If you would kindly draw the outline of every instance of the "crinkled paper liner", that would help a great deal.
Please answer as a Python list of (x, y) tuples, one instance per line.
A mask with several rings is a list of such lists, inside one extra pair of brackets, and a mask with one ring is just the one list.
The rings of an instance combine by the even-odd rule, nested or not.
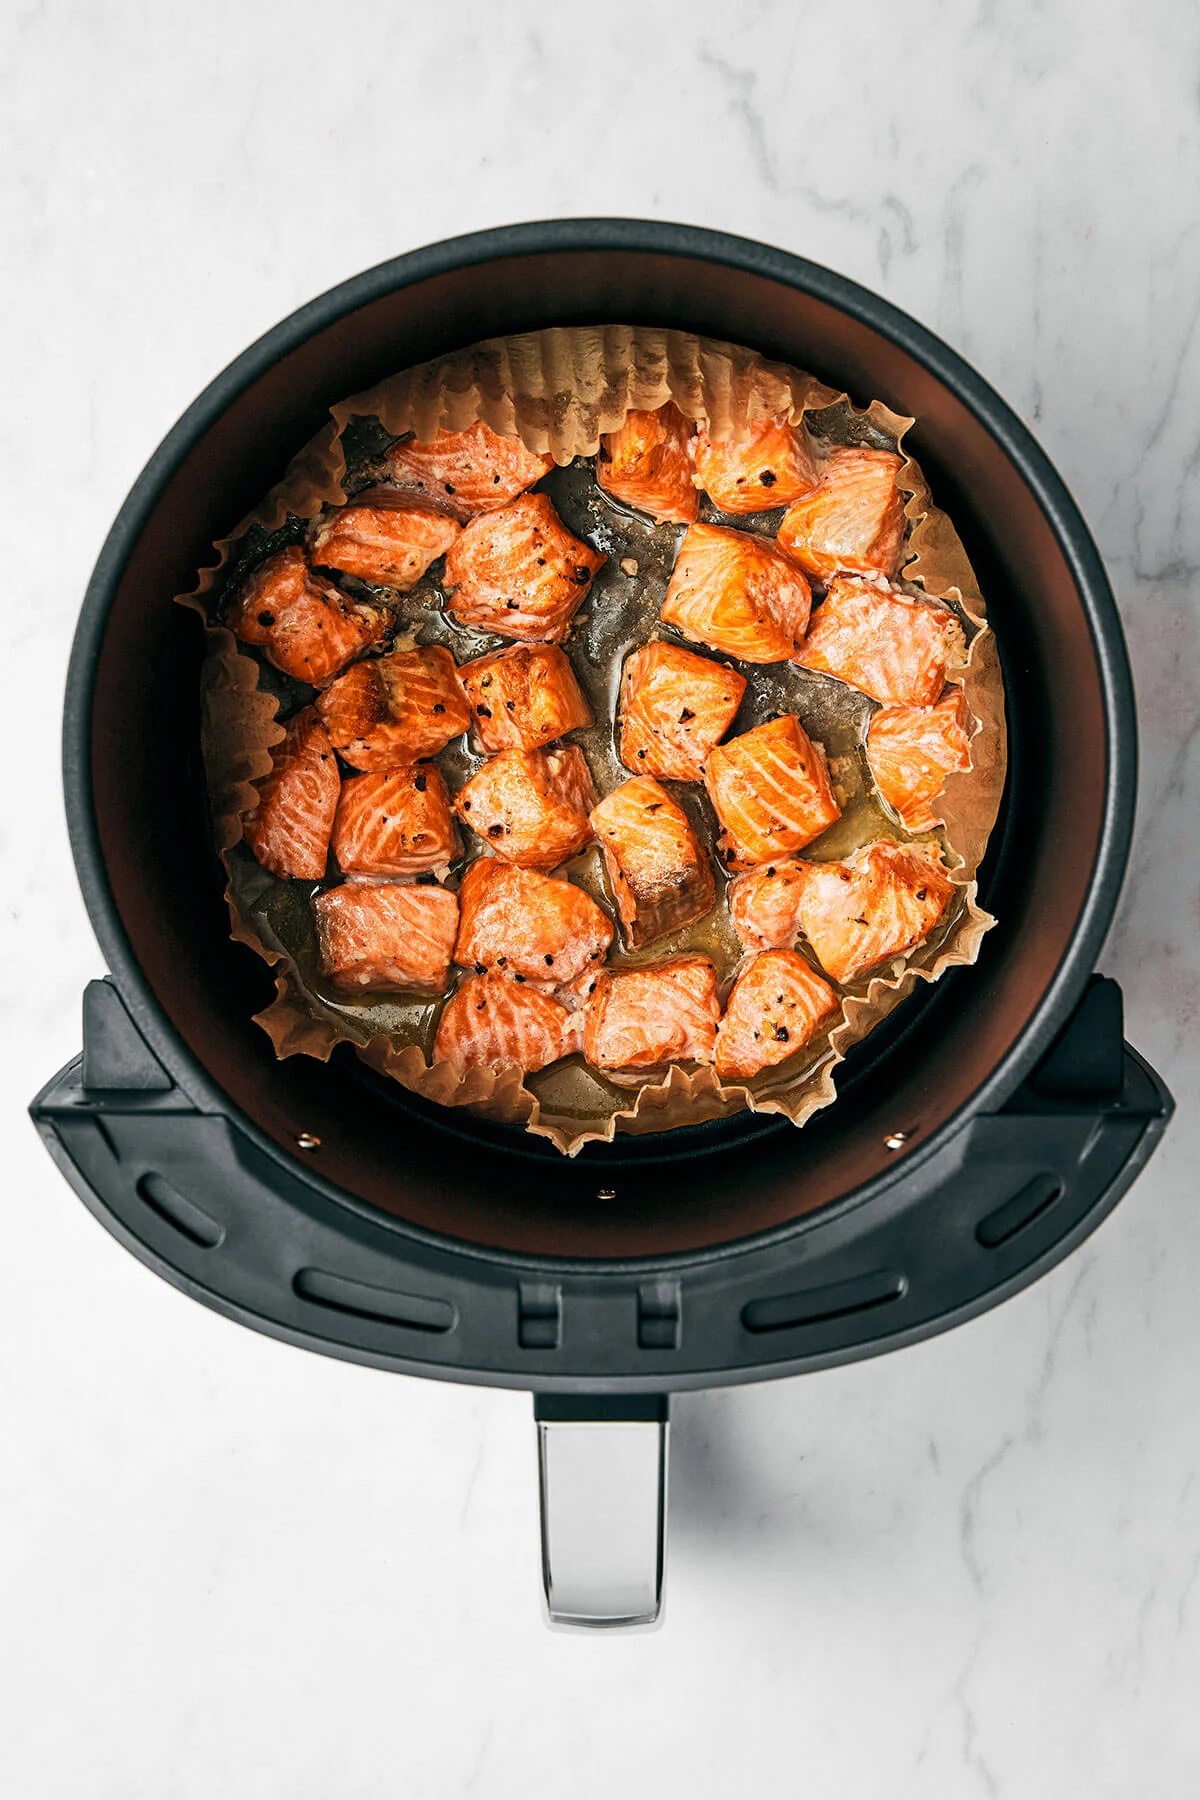
[[(611, 326), (557, 329), (487, 342), (403, 372), (331, 409), (332, 421), (294, 458), (283, 478), (217, 550), (218, 560), (180, 602), (203, 614), (208, 638), (203, 684), (202, 737), (216, 845), (225, 865), (233, 935), (275, 966), (277, 997), (257, 1018), (281, 1058), (302, 1053), (326, 1061), (338, 1042), (351, 1042), (364, 1062), (431, 1102), (470, 1108), (495, 1121), (523, 1126), (567, 1154), (622, 1133), (658, 1132), (743, 1111), (782, 1114), (798, 1127), (836, 1097), (834, 1071), (849, 1049), (923, 981), (935, 981), (949, 968), (974, 963), (993, 918), (977, 904), (975, 875), (998, 811), (1004, 781), (1006, 742), (1000, 663), (973, 571), (951, 521), (933, 505), (925, 479), (901, 442), (914, 421), (874, 402), (864, 409), (812, 378), (739, 347), (658, 328)], [(957, 605), (974, 628), (964, 666), (955, 671), (975, 720), (970, 769), (949, 777), (941, 804), (947, 864), (963, 897), (949, 929), (872, 979), (863, 993), (843, 997), (842, 1016), (801, 1071), (770, 1071), (752, 1086), (723, 1084), (711, 1066), (671, 1066), (663, 1078), (620, 1077), (631, 1089), (629, 1105), (593, 1122), (552, 1113), (518, 1070), (460, 1072), (381, 1035), (357, 1036), (305, 986), (289, 953), (262, 934), (241, 899), (231, 852), (242, 838), (241, 817), (256, 801), (253, 783), (270, 771), (272, 748), (283, 736), (274, 695), (260, 688), (260, 668), (224, 627), (211, 623), (209, 600), (244, 533), (255, 524), (269, 530), (346, 501), (341, 431), (353, 418), (375, 416), (391, 436), (463, 429), (480, 419), (562, 464), (597, 452), (601, 435), (619, 427), (629, 410), (654, 410), (669, 400), (717, 437), (743, 437), (747, 425), (763, 417), (819, 415), (812, 427), (834, 441), (892, 442), (906, 458), (900, 479), (909, 527), (902, 579)]]

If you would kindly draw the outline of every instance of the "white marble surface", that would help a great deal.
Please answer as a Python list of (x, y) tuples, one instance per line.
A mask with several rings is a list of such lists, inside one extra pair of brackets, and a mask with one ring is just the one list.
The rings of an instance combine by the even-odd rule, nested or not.
[[(837, 7), (793, 4), (415, 6), (15, 4), (0, 22), (7, 364), (0, 417), (9, 644), (4, 691), (4, 1231), (0, 1270), (0, 1787), (21, 1800), (441, 1800), (461, 1795), (661, 1793), (1111, 1800), (1190, 1797), (1200, 1786), (1200, 1479), (1197, 1050), (1200, 569), (1199, 20), (1172, 0)], [(586, 211), (723, 225), (808, 254), (877, 287), (960, 347), (1033, 424), (1096, 528), (1129, 625), (1144, 722), (1142, 809), (1131, 880), (1103, 966), (1126, 984), (1131, 1037), (1172, 1080), (1183, 1114), (1145, 1179), (1082, 1253), (1035, 1289), (965, 1329), (892, 1358), (797, 1382), (685, 1399), (677, 1406), (669, 1622), (655, 1636), (595, 1642), (547, 1634), (537, 1611), (532, 1433), (526, 1399), (390, 1378), (285, 1349), (183, 1301), (101, 1233), (50, 1166), (22, 1114), (28, 1095), (79, 1044), (78, 994), (100, 965), (69, 863), (57, 792), (58, 703), (81, 585), (112, 514), (149, 451), (198, 389), (252, 338), (309, 295), (390, 254), (466, 228)]]

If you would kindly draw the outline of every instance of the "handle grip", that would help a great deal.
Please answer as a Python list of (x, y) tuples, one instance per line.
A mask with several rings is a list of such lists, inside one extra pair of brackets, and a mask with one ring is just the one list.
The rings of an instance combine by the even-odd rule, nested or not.
[(666, 1397), (590, 1398), (536, 1396), (543, 1589), (550, 1624), (562, 1628), (634, 1629), (652, 1627), (660, 1618), (664, 1575), (668, 1422)]

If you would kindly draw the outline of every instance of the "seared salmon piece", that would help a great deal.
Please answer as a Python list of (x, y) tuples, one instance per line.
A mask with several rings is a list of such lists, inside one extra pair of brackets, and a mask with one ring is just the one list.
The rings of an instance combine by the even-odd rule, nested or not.
[(740, 942), (749, 951), (792, 948), (799, 934), (799, 901), (807, 865), (794, 858), (786, 858), (779, 861), (757, 866), (735, 877), (728, 887), (727, 897), (732, 923)]
[(716, 1036), (715, 1067), (722, 1078), (746, 1079), (785, 1060), (808, 1044), (820, 1026), (838, 1013), (839, 999), (834, 990), (796, 951), (771, 949), (753, 958), (734, 983)]
[(586, 893), (572, 883), (485, 856), (469, 864), (459, 888), (460, 923), (455, 951), (456, 962), (480, 972), (491, 967), (553, 989), (570, 984), (586, 969), (602, 963), (613, 937), (613, 925), (605, 911)]
[(690, 526), (682, 540), (662, 608), (662, 619), (692, 641), (754, 664), (792, 660), (802, 643), (809, 619), (811, 594), (807, 580), (795, 564), (771, 544), (744, 533), (700, 523)]
[(936, 850), (917, 849), (882, 840), (860, 848), (843, 862), (803, 864), (804, 878), (797, 911), (802, 932), (825, 970), (838, 982), (848, 982), (889, 958), (903, 954), (924, 941), (942, 915), (954, 888)]
[(334, 745), (342, 757), (356, 768), (372, 772), (397, 767), (437, 753), (469, 728), (471, 717), (452, 654), (445, 648), (433, 644), (358, 663), (320, 694), (317, 705)]
[(707, 756), (732, 723), (745, 691), (746, 681), (736, 670), (699, 656), (663, 639), (648, 644), (628, 657), (623, 672), (620, 703), (620, 753), (622, 762), (635, 773), (682, 781), (700, 781)]
[(701, 429), (694, 444), (697, 479), (715, 505), (726, 514), (753, 513), (789, 504), (817, 486), (819, 475), (808, 434), (802, 425), (794, 426), (781, 419), (763, 419), (753, 425), (744, 441), (713, 440)]
[(575, 729), (591, 726), (594, 717), (565, 653), (554, 644), (517, 645), (462, 665), (457, 673), (474, 715), (476, 730), (483, 747), (490, 752), (511, 748), (536, 749)]
[(322, 968), (338, 987), (351, 991), (382, 990), (442, 993), (447, 984), (458, 918), (457, 896), (440, 886), (349, 883), (316, 895), (313, 904)]
[(459, 853), (460, 844), (444, 782), (436, 764), (426, 763), (352, 777), (344, 782), (334, 825), (333, 852), (343, 875), (369, 877), (415, 875), (447, 864)]
[(386, 609), (353, 602), (334, 585), (313, 572), (302, 549), (292, 545), (271, 556), (254, 571), (226, 621), (240, 641), (262, 649), (268, 661), (285, 674), (320, 687), (361, 653), (379, 640), (389, 627)]
[(394, 443), (385, 455), (387, 477), (403, 490), (446, 508), (462, 521), (501, 508), (550, 472), (554, 465), (552, 457), (529, 451), (518, 436), (497, 434), (481, 421), (459, 432), (440, 431), (424, 443), (409, 439)]
[(310, 706), (287, 722), (285, 739), (272, 749), (272, 771), (256, 784), (257, 804), (243, 819), (243, 836), (259, 863), (279, 877), (317, 880), (324, 876), (341, 783), (337, 763), (326, 729)]
[(459, 623), (517, 640), (556, 642), (566, 637), (573, 617), (606, 557), (568, 531), (545, 494), (523, 495), (500, 510), (474, 519), (464, 530), (446, 558), (444, 578), (450, 612)]
[(581, 750), (575, 745), (558, 750), (504, 750), (484, 764), (459, 792), (454, 806), (461, 819), (498, 857), (527, 868), (549, 871), (572, 858), (591, 841), (592, 831), (588, 816), (596, 797), (591, 775)]
[(672, 1061), (712, 1061), (720, 1007), (715, 969), (707, 958), (682, 957), (634, 968), (608, 969), (601, 971), (584, 1013), (583, 1049), (586, 1060), (598, 1068), (625, 1069), (653, 1067)]
[(782, 857), (809, 844), (840, 817), (840, 809), (834, 797), (822, 748), (811, 740), (795, 716), (788, 713), (757, 727), (712, 750), (705, 767), (705, 785), (723, 830), (719, 848), (725, 862), (734, 869), (744, 869)]
[(834, 676), (885, 704), (932, 706), (942, 693), (948, 668), (963, 657), (963, 632), (954, 614), (944, 605), (913, 598), (884, 584), (838, 577), (831, 583), (826, 598), (814, 614), (807, 641), (795, 660), (805, 667)]
[(685, 812), (654, 778), (635, 776), (608, 794), (591, 812), (591, 824), (603, 850), (607, 873), (618, 905), (625, 943), (633, 949), (702, 918), (714, 905), (715, 885), (710, 859), (698, 841)]
[(617, 500), (664, 522), (690, 523), (697, 518), (698, 502), (691, 460), (692, 425), (672, 402), (652, 411), (630, 411), (619, 429), (603, 436), (595, 471), (598, 485)]
[(947, 774), (969, 768), (972, 719), (962, 689), (952, 686), (934, 706), (925, 708), (900, 705), (881, 708), (870, 719), (866, 744), (867, 759), (879, 793), (910, 831), (922, 833), (936, 824), (933, 806), (943, 793)]
[(370, 582), (406, 591), (416, 584), (436, 559), (448, 551), (462, 529), (458, 521), (445, 511), (373, 493), (367, 501), (360, 495), (354, 503), (331, 511), (315, 528), (310, 539), (313, 562)]
[(856, 447), (836, 448), (829, 457), (817, 487), (792, 503), (779, 528), (776, 542), (812, 578), (825, 583), (838, 572), (894, 576), (898, 566), (904, 531), (904, 499), (896, 482), (904, 459), (894, 452)]
[(453, 1063), (464, 1069), (482, 1065), (498, 1070), (515, 1068), (534, 1073), (575, 1050), (579, 1031), (574, 1016), (563, 1005), (539, 990), (495, 970), (466, 978), (446, 1003), (439, 1020), (434, 1047), (434, 1060)]

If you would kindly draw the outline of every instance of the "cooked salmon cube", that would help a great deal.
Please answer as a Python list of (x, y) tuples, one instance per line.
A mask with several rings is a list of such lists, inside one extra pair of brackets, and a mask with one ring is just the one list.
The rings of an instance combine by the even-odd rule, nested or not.
[(438, 504), (463, 521), (504, 506), (550, 472), (554, 465), (552, 457), (529, 451), (517, 435), (499, 435), (481, 421), (461, 431), (439, 431), (429, 440), (419, 442), (411, 438), (395, 442), (386, 453), (385, 466), (388, 478), (404, 491)]
[(603, 850), (606, 869), (617, 902), (625, 943), (633, 949), (689, 924), (711, 911), (716, 888), (709, 858), (698, 841), (686, 813), (654, 778), (635, 776), (608, 794), (591, 812), (591, 824)]
[(435, 764), (427, 763), (353, 777), (344, 782), (334, 824), (333, 853), (344, 875), (369, 877), (414, 875), (446, 865), (459, 853), (460, 845), (444, 782)]
[(881, 708), (870, 719), (866, 744), (867, 759), (879, 793), (909, 831), (929, 831), (937, 822), (933, 806), (943, 793), (947, 775), (970, 767), (970, 738), (973, 721), (961, 688), (950, 688), (934, 706), (925, 708), (902, 705)]
[(862, 847), (843, 862), (805, 864), (798, 906), (799, 925), (822, 967), (838, 982), (849, 982), (887, 959), (903, 954), (924, 942), (944, 912), (954, 887), (936, 851), (906, 847), (882, 840)]
[(279, 877), (316, 880), (324, 876), (341, 783), (337, 763), (327, 732), (310, 706), (289, 720), (283, 741), (272, 749), (272, 771), (256, 784), (257, 804), (243, 819), (243, 836), (260, 864)]
[(682, 957), (634, 968), (606, 969), (600, 973), (584, 1014), (583, 1050), (587, 1061), (598, 1068), (629, 1069), (652, 1067), (674, 1061), (711, 1062), (720, 1012), (716, 974), (712, 963), (701, 957)]
[(705, 784), (722, 829), (720, 851), (727, 865), (738, 870), (771, 861), (807, 846), (839, 818), (841, 811), (833, 795), (822, 747), (811, 740), (795, 716), (788, 713), (754, 728), (712, 751), (705, 766)]
[(496, 970), (466, 978), (447, 1002), (440, 1017), (434, 1045), (434, 1060), (453, 1063), (463, 1070), (479, 1066), (500, 1070), (515, 1068), (530, 1074), (571, 1053), (577, 1046), (579, 1030), (575, 1017), (567, 1008), (538, 989)]
[(496, 855), (523, 867), (549, 871), (574, 857), (591, 841), (592, 831), (588, 816), (596, 796), (587, 763), (577, 745), (558, 750), (504, 750), (487, 762), (461, 789), (454, 804), (460, 817)]
[(717, 651), (755, 664), (793, 659), (805, 635), (812, 598), (807, 580), (797, 566), (770, 543), (738, 531), (702, 524), (690, 525), (681, 543), (662, 609), (662, 619), (685, 637)]
[(351, 766), (368, 771), (386, 770), (436, 754), (469, 728), (471, 716), (452, 655), (443, 647), (433, 644), (358, 663), (323, 691), (317, 703), (336, 750)]
[(717, 1033), (715, 1056), (716, 1072), (724, 1078), (746, 1079), (785, 1060), (807, 1045), (820, 1027), (839, 1012), (839, 999), (833, 988), (794, 950), (770, 950), (754, 957), (736, 980)]
[(521, 496), (499, 511), (476, 518), (464, 530), (446, 558), (444, 580), (449, 596), (448, 609), (459, 623), (517, 640), (559, 642), (568, 634), (572, 619), (607, 557), (567, 530), (544, 493)]
[(592, 897), (572, 883), (483, 855), (468, 866), (459, 888), (460, 922), (454, 959), (478, 972), (492, 967), (554, 989), (573, 982), (584, 970), (602, 963), (614, 935), (612, 921)]
[(350, 600), (337, 587), (312, 571), (302, 550), (294, 545), (272, 555), (253, 572), (226, 621), (240, 641), (262, 649), (268, 661), (283, 673), (316, 686), (321, 686), (385, 634), (390, 620), (385, 609)]
[(457, 673), (472, 710), (480, 742), (489, 753), (508, 748), (536, 749), (574, 730), (590, 727), (594, 718), (565, 652), (553, 644), (520, 645), (463, 664)]
[(704, 429), (698, 433), (695, 446), (696, 477), (715, 505), (728, 515), (752, 513), (787, 505), (815, 487), (819, 477), (810, 441), (803, 425), (794, 426), (782, 419), (764, 419), (753, 424), (742, 441), (712, 440)]
[(596, 464), (596, 481), (601, 488), (622, 503), (662, 521), (688, 523), (696, 520), (698, 503), (691, 458), (692, 425), (670, 401), (655, 411), (630, 410), (620, 428), (603, 436)]
[(406, 591), (416, 584), (436, 559), (448, 551), (462, 529), (456, 519), (445, 511), (373, 494), (368, 504), (361, 495), (354, 503), (329, 512), (314, 528), (310, 542), (313, 562), (366, 581)]
[(746, 690), (746, 681), (736, 670), (701, 657), (667, 641), (653, 641), (631, 655), (624, 666), (620, 703), (620, 753), (622, 762), (635, 773), (682, 781), (700, 781), (706, 757), (730, 727)]
[(949, 667), (962, 659), (963, 635), (956, 616), (945, 606), (915, 598), (882, 584), (838, 577), (831, 583), (826, 598), (814, 613), (807, 640), (796, 659), (803, 666), (836, 677), (885, 704), (933, 705), (941, 694)]
[(726, 892), (733, 927), (743, 947), (754, 951), (792, 948), (799, 934), (799, 901), (807, 865), (793, 858), (786, 859), (754, 867), (734, 878)]
[(894, 452), (855, 447), (834, 449), (815, 489), (794, 501), (780, 525), (776, 541), (812, 578), (825, 583), (838, 572), (893, 576), (897, 571), (904, 532), (904, 499), (896, 481), (904, 460)]
[(351, 991), (386, 990), (439, 993), (446, 989), (458, 917), (457, 897), (441, 886), (349, 883), (316, 895), (313, 904), (322, 968), (336, 986)]

